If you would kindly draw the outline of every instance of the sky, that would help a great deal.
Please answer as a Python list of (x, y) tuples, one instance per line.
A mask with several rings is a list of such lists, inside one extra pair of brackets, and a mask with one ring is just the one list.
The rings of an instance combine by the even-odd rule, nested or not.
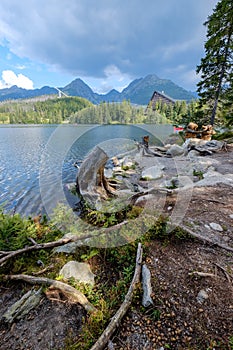
[(76, 78), (80, 78), (90, 86), (95, 92), (105, 93), (114, 88), (119, 91), (126, 87), (132, 80), (154, 74), (163, 79), (169, 79), (180, 86), (191, 91), (195, 91), (199, 77), (195, 74), (196, 68), (204, 54), (204, 44), (206, 40), (206, 29), (203, 24), (212, 13), (218, 1), (213, 0), (41, 0), (0, 0), (0, 89), (15, 85), (28, 89), (40, 88), (44, 86), (64, 87)]

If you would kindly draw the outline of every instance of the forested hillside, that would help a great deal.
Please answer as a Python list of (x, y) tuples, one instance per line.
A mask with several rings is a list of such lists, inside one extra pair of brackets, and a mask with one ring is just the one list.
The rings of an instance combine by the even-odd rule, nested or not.
[(164, 123), (185, 124), (189, 121), (198, 119), (197, 106), (197, 102), (193, 101), (189, 104), (184, 101), (178, 101), (173, 105), (168, 105), (161, 103), (157, 103), (153, 111), (150, 105), (146, 108), (139, 106), (133, 105), (128, 101), (125, 100), (120, 103), (116, 103), (103, 102), (98, 105), (94, 105), (86, 99), (78, 97), (67, 97), (57, 98), (57, 96), (45, 96), (39, 98), (4, 102), (0, 103), (0, 123), (9, 124), (57, 124), (65, 122), (67, 123), (94, 124), (109, 124), (118, 123), (122, 124), (137, 123), (155, 123), (160, 124)]
[(84, 108), (92, 106), (92, 103), (85, 99), (80, 97), (69, 97), (57, 98), (57, 96), (50, 96), (46, 96), (42, 97), (33, 99), (12, 101), (4, 102), (0, 103), (0, 123), (8, 123), (12, 124), (17, 123), (28, 124), (33, 123), (37, 124), (50, 123), (61, 123), (65, 121), (78, 111)]

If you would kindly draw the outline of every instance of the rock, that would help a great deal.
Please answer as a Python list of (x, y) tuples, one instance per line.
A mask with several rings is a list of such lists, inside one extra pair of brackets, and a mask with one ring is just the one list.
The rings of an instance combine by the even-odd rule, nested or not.
[(162, 185), (167, 188), (178, 188), (180, 184), (179, 179), (176, 177), (174, 177), (169, 180), (164, 182)]
[(120, 163), (117, 157), (113, 157), (112, 160), (114, 166), (119, 166), (120, 164)]
[[(74, 254), (80, 246), (87, 245), (88, 245), (89, 238), (84, 240), (79, 240), (65, 244), (61, 246), (56, 247), (53, 249), (53, 253), (59, 253)], [(68, 233), (63, 236), (64, 239), (74, 238), (75, 240), (76, 236), (76, 235), (72, 233)]]
[(154, 194), (146, 194), (142, 196), (141, 196), (138, 198), (137, 199), (135, 203), (135, 205), (139, 205), (140, 207), (140, 204), (144, 204), (144, 206), (147, 201), (150, 202), (152, 202), (155, 198)]
[(193, 170), (197, 172), (202, 172), (203, 174), (205, 173), (209, 170), (215, 170), (215, 166), (219, 164), (219, 163), (217, 160), (209, 158), (210, 157), (194, 157), (196, 158), (191, 158), (192, 166), (193, 166)]
[(220, 183), (222, 183), (233, 187), (233, 174), (224, 174), (224, 175), (218, 172), (209, 171), (204, 175), (204, 179), (197, 182), (195, 184), (196, 187), (215, 186)]
[(233, 218), (233, 214), (230, 214), (229, 216), (232, 220)]
[(223, 231), (223, 228), (221, 227), (222, 226), (216, 223), (212, 223), (214, 222), (210, 223), (209, 225), (213, 230), (221, 232)]
[(196, 138), (189, 138), (191, 139), (187, 139), (182, 146), (185, 150), (189, 150), (192, 146), (199, 148), (197, 149), (212, 151), (217, 151), (222, 149), (224, 143), (220, 141), (214, 140), (208, 141)]
[(131, 158), (127, 157), (125, 157), (122, 164), (124, 168), (125, 167), (131, 168), (134, 164), (134, 163)]
[(113, 169), (110, 168), (106, 169), (105, 167), (104, 172), (104, 176), (107, 178), (112, 178), (113, 176)]
[(191, 150), (188, 154), (189, 158), (193, 159), (200, 156), (200, 153), (199, 152), (195, 150)]
[(208, 299), (209, 296), (208, 295), (205, 290), (200, 290), (197, 296), (197, 298), (196, 298), (199, 303), (203, 303), (204, 301)]
[(69, 261), (68, 263), (63, 266), (59, 273), (61, 275), (66, 279), (68, 279), (72, 277), (80, 282), (89, 284), (94, 287), (94, 279), (95, 275), (92, 272), (89, 264), (75, 261)]
[(173, 157), (183, 155), (185, 151), (184, 148), (178, 145), (174, 144), (175, 145), (171, 145), (171, 146), (167, 151), (167, 155), (171, 155)]
[(115, 166), (113, 169), (114, 173), (118, 172), (123, 173), (124, 172), (122, 168), (120, 167), (122, 166)]
[(142, 305), (145, 307), (149, 307), (147, 306), (153, 305), (153, 301), (151, 297), (152, 292), (151, 279), (151, 274), (149, 269), (146, 264), (143, 264), (142, 267), (142, 282), (143, 292)]
[(159, 179), (164, 176), (162, 175), (164, 174), (162, 170), (164, 169), (164, 166), (153, 166), (144, 170), (141, 175), (141, 178), (147, 180)]

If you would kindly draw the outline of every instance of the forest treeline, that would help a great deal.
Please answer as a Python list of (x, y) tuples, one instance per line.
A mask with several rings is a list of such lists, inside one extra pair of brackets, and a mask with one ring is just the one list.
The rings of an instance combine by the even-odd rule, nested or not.
[(61, 98), (44, 96), (39, 99), (20, 100), (4, 102), (0, 104), (0, 123), (9, 124), (57, 124), (61, 123), (100, 124), (109, 124), (118, 123), (122, 124), (137, 123), (154, 123), (161, 124), (165, 123), (184, 124), (189, 120), (193, 120), (196, 112), (197, 102), (193, 101), (189, 104), (184, 101), (177, 101), (174, 106), (161, 103), (157, 103), (154, 110), (150, 105), (146, 108), (141, 106), (132, 105), (129, 101), (125, 101), (118, 103), (103, 102), (98, 105), (94, 105), (86, 99), (78, 97), (63, 97)]
[[(209, 118), (203, 112), (204, 107), (200, 108), (198, 100), (194, 100), (188, 103), (185, 101), (177, 101), (173, 104), (167, 104), (159, 101), (153, 106), (150, 104), (146, 107), (134, 105), (125, 100), (120, 103), (103, 102), (98, 105), (94, 105), (86, 99), (79, 97), (65, 97), (59, 98), (55, 95), (25, 100), (17, 100), (0, 103), (0, 124), (55, 124), (66, 123), (89, 124), (113, 124), (118, 123), (122, 124), (149, 123), (154, 123), (159, 124), (170, 123), (176, 125), (186, 125), (191, 121), (201, 124), (209, 124)], [(225, 124), (232, 124), (232, 118), (227, 119), (227, 117), (218, 111), (216, 119), (218, 125)]]

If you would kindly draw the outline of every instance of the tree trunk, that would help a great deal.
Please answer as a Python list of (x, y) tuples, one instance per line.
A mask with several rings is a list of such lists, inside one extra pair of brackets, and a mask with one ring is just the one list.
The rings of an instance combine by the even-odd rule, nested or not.
[(82, 197), (88, 204), (92, 209), (96, 209), (96, 205), (99, 201), (108, 199), (112, 195), (114, 194), (114, 190), (110, 187), (104, 175), (104, 168), (108, 158), (107, 154), (99, 147), (97, 145), (92, 152), (87, 156), (81, 165), (78, 174), (76, 181), (76, 187), (78, 192)]

